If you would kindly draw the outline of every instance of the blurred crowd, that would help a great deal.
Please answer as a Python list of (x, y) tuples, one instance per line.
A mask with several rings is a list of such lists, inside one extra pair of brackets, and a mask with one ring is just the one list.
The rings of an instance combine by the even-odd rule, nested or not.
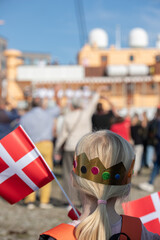
[[(146, 111), (141, 115), (135, 112), (131, 116), (129, 110), (125, 117), (121, 115), (111, 101), (104, 95), (105, 87), (100, 86), (94, 92), (87, 89), (80, 89), (74, 94), (69, 89), (67, 93), (68, 99), (67, 104), (65, 107), (60, 104), (60, 96), (65, 93), (55, 86), (54, 93), (54, 103), (51, 104), (48, 97), (46, 97), (44, 91), (41, 91), (41, 96), (35, 95), (32, 101), (23, 112), (16, 108), (14, 105), (3, 100), (0, 101), (0, 139), (16, 128), (20, 124), (21, 124), (33, 141), (53, 171), (54, 166), (59, 165), (62, 167), (63, 187), (70, 198), (76, 206), (80, 205), (78, 191), (74, 190), (69, 183), (70, 179), (70, 174), (74, 157), (74, 150), (77, 143), (81, 137), (89, 132), (105, 129), (108, 129), (120, 135), (132, 144), (135, 151), (135, 158), (134, 175), (135, 177), (140, 174), (143, 167), (151, 168), (151, 176), (147, 183), (139, 183), (139, 188), (149, 192), (154, 192), (154, 181), (159, 172), (160, 166), (160, 107), (155, 106), (155, 115), (152, 119), (148, 119)], [(52, 182), (40, 189), (40, 208), (51, 208), (50, 199), (52, 186)], [(35, 207), (36, 194), (32, 193), (24, 200), (30, 210)], [(102, 103), (106, 102), (110, 109), (106, 110), (105, 111)]]

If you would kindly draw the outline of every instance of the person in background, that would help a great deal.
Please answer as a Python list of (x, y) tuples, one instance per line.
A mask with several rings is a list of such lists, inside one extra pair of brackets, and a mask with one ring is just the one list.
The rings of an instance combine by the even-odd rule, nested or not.
[(149, 192), (153, 192), (154, 190), (154, 182), (156, 178), (159, 173), (160, 167), (160, 105), (157, 109), (155, 117), (151, 124), (150, 128), (152, 129), (152, 138), (154, 135), (154, 142), (155, 154), (156, 158), (154, 164), (154, 166), (151, 173), (150, 177), (149, 182), (146, 182), (139, 184), (139, 188), (142, 190)]
[[(58, 138), (60, 138), (62, 128), (64, 119), (65, 112), (65, 108), (64, 107), (61, 111), (61, 114), (55, 119), (53, 132), (54, 136), (53, 143), (55, 148), (56, 145), (56, 142)], [(64, 151), (63, 147), (61, 147), (61, 151), (60, 156), (61, 154), (61, 159), (58, 160), (60, 161), (56, 161), (54, 158), (54, 154), (53, 157), (54, 166), (60, 165), (61, 167), (62, 165)]]
[(114, 120), (113, 124), (111, 126), (110, 130), (118, 134), (122, 137), (129, 142), (131, 141), (130, 134), (130, 129), (131, 123), (130, 116), (128, 115), (125, 117), (117, 116)]
[(39, 240), (61, 240), (65, 239), (80, 240), (114, 240), (118, 239), (143, 240), (156, 240), (160, 239), (159, 235), (148, 231), (139, 218), (132, 217), (118, 214), (115, 209), (116, 200), (129, 194), (131, 187), (131, 178), (133, 170), (135, 154), (131, 145), (122, 137), (108, 130), (107, 130), (90, 133), (81, 138), (77, 145), (75, 150), (74, 165), (72, 173), (72, 181), (75, 188), (79, 189), (82, 200), (82, 213), (78, 220), (75, 220), (67, 224), (61, 224), (48, 231), (41, 234)]
[(132, 138), (135, 151), (136, 158), (135, 161), (134, 172), (134, 176), (137, 176), (140, 172), (142, 164), (143, 147), (144, 133), (144, 128), (142, 127), (140, 119), (138, 114), (134, 114), (131, 121), (131, 138)]
[(56, 161), (60, 161), (61, 157), (61, 148), (63, 145), (63, 159), (62, 163), (63, 187), (65, 191), (68, 195), (71, 200), (76, 206), (80, 205), (79, 195), (77, 189), (73, 188), (72, 187), (70, 183), (70, 174), (72, 167), (74, 155), (74, 150), (77, 143), (80, 138), (85, 134), (91, 131), (92, 130), (91, 121), (91, 116), (92, 116), (95, 109), (101, 93), (104, 87), (99, 87), (96, 92), (94, 92), (88, 104), (85, 108), (83, 108), (79, 99), (73, 99), (72, 102), (71, 107), (71, 111), (65, 115), (64, 114), (62, 129), (57, 140), (55, 150), (55, 155), (54, 157)]
[[(0, 140), (12, 131), (18, 126), (18, 123), (20, 116), (16, 107), (11, 103), (6, 102), (5, 100), (1, 99), (0, 102)], [(9, 108), (10, 110), (6, 109)]]
[(143, 148), (142, 163), (142, 167), (144, 166), (151, 167), (149, 161), (148, 163), (147, 152), (147, 147), (148, 135), (147, 137), (148, 133), (148, 125), (149, 121), (147, 115), (146, 111), (145, 113), (144, 111), (142, 114), (142, 119), (141, 124), (143, 128), (144, 132), (143, 143)]
[(155, 120), (156, 116), (150, 121), (149, 120), (148, 127), (147, 136), (147, 140), (146, 157), (146, 163), (149, 168), (152, 169), (154, 165), (155, 152), (155, 148), (157, 144), (157, 138), (156, 136), (157, 132), (157, 128), (155, 124)]
[(108, 98), (103, 96), (103, 99), (109, 104), (110, 108), (110, 110), (109, 111), (105, 111), (103, 107), (103, 104), (100, 102), (97, 104), (96, 111), (92, 116), (92, 130), (95, 131), (106, 129), (110, 129), (113, 118), (117, 116), (116, 110), (114, 106), (110, 101)]
[[(53, 167), (53, 141), (52, 143), (53, 136), (54, 118), (56, 118), (60, 113), (60, 109), (56, 106), (55, 108), (53, 107), (52, 111), (48, 112), (45, 108), (42, 108), (43, 104), (42, 99), (38, 98), (34, 98), (32, 102), (32, 109), (21, 117), (20, 122), (20, 123), (37, 147), (44, 158), (51, 169), (52, 171)], [(54, 205), (50, 204), (51, 189), (52, 183), (48, 183), (48, 184), (41, 188), (40, 191), (40, 208), (44, 209), (48, 209), (53, 207), (52, 206)], [(26, 197), (25, 202), (27, 205), (28, 209), (34, 209), (36, 205), (35, 206), (36, 198), (36, 193), (34, 192), (28, 196)]]

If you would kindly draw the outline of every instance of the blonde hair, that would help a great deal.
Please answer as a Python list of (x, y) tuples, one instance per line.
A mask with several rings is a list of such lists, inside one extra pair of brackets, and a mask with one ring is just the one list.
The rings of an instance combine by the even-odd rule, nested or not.
[[(98, 157), (102, 162), (105, 167), (108, 168), (122, 161), (127, 171), (128, 171), (134, 158), (134, 153), (131, 145), (124, 139), (118, 135), (110, 131), (106, 130), (107, 131), (99, 131), (88, 134), (83, 137), (78, 143), (75, 152), (76, 156), (82, 153), (86, 153), (88, 159), (92, 159)], [(93, 213), (91, 214), (76, 227), (75, 232), (76, 238), (79, 240), (85, 240), (83, 239), (92, 240), (105, 240), (110, 238), (111, 234), (111, 230), (108, 215), (106, 209), (106, 205), (102, 204), (98, 205), (97, 203), (97, 207)], [(128, 194), (130, 189), (130, 184), (123, 185), (117, 186), (100, 184), (80, 177), (73, 173), (74, 179), (78, 188), (87, 195), (93, 196), (96, 200), (97, 199), (107, 200), (114, 197), (119, 198), (124, 196)]]

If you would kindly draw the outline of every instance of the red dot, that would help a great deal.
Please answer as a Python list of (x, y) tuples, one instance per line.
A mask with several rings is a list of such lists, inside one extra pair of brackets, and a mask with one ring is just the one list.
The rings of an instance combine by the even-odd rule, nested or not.
[(75, 160), (74, 159), (73, 164), (74, 168), (78, 167), (77, 166), (77, 161)]
[(91, 172), (95, 175), (97, 175), (99, 172), (99, 168), (97, 167), (92, 167)]

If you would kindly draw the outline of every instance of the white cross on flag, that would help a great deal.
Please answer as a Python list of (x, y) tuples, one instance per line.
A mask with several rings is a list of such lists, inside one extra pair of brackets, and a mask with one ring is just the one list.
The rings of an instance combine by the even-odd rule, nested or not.
[(21, 126), (20, 126), (0, 140), (0, 195), (11, 204), (15, 203), (19, 201), (31, 193), (37, 190), (48, 183), (54, 179), (54, 178), (50, 169), (38, 150)]
[(132, 201), (125, 203), (122, 204), (123, 210), (124, 210), (124, 214), (136, 217), (139, 217), (144, 225), (147, 229), (147, 230), (152, 232), (154, 233), (158, 233), (160, 236), (160, 192), (155, 192), (155, 193), (137, 200)]

